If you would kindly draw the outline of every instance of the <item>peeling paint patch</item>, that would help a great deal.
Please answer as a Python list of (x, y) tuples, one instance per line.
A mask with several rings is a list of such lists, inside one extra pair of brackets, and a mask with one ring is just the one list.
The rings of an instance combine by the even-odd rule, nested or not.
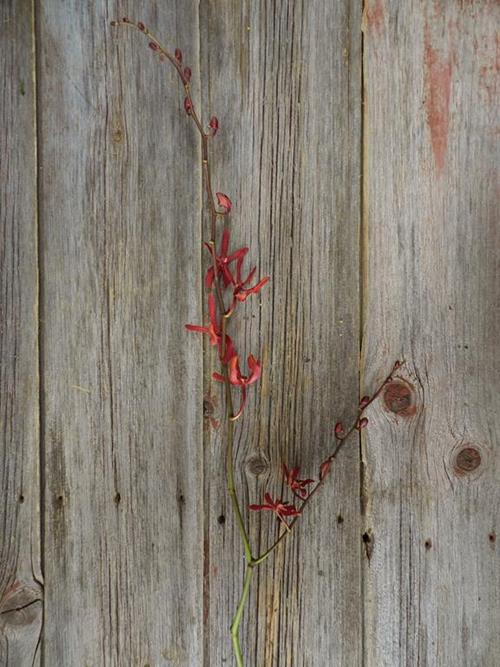
[(449, 54), (445, 60), (431, 44), (430, 33), (426, 24), (424, 36), (424, 51), (426, 98), (425, 102), (427, 121), (431, 137), (431, 143), (437, 171), (441, 172), (445, 165), (448, 142), (449, 122), (449, 112), (451, 92), (451, 83), (453, 64), (453, 55)]

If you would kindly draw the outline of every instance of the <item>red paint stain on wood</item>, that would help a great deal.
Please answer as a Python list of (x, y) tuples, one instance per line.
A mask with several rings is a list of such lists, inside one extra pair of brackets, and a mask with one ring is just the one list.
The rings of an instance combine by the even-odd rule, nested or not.
[(374, 0), (374, 2), (367, 4), (365, 13), (367, 25), (378, 31), (382, 30), (384, 19), (384, 9), (383, 0)]
[(453, 65), (453, 57), (450, 53), (445, 60), (431, 44), (429, 29), (426, 24), (424, 36), (424, 51), (426, 94), (425, 105), (426, 109), (427, 121), (431, 136), (431, 142), (437, 171), (440, 172), (444, 169), (448, 142), (449, 122), (449, 111), (451, 91), (451, 81)]

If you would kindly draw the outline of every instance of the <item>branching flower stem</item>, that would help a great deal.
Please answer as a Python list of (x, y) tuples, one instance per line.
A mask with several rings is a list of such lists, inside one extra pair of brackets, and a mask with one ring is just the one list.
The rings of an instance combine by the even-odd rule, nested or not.
[[(210, 217), (210, 239), (208, 243), (212, 254), (215, 295), (218, 310), (221, 317), (219, 358), (223, 372), (219, 379), (224, 380), (226, 415), (226, 455), (225, 466), (227, 490), (230, 497), (244, 549), (246, 566), (243, 588), (230, 629), (233, 649), (238, 667), (244, 667), (244, 660), (239, 638), (239, 630), (245, 605), (248, 599), (254, 569), (266, 561), (286, 536), (290, 534), (304, 510), (323, 485), (330, 471), (330, 465), (337, 456), (347, 440), (353, 433), (366, 425), (367, 419), (362, 419), (363, 413), (378, 397), (386, 384), (392, 380), (392, 374), (405, 362), (396, 362), (391, 372), (370, 399), (366, 396), (360, 405), (356, 419), (347, 432), (335, 430), (336, 446), (321, 466), (320, 478), (304, 497), (293, 493), (302, 502), (298, 509), (282, 501), (275, 501), (269, 496), (269, 504), (264, 506), (250, 506), (250, 509), (278, 509), (277, 516), (284, 528), (275, 541), (266, 551), (257, 557), (253, 557), (248, 532), (243, 517), (234, 479), (234, 436), (235, 420), (241, 415), (242, 407), (235, 416), (229, 367), (226, 329), (234, 309), (236, 300), (226, 308), (223, 289), (224, 274), (218, 270), (216, 250), (217, 232), (217, 220), (229, 214), (231, 203), (225, 194), (219, 201), (220, 209), (216, 204), (213, 191), (210, 164), (209, 143), (218, 128), (218, 121), (214, 116), (211, 120), (209, 133), (205, 131), (192, 99), (189, 81), (191, 76), (189, 68), (182, 68), (182, 54), (177, 49), (174, 55), (161, 44), (143, 23), (136, 23), (126, 18), (119, 21), (113, 21), (112, 25), (133, 28), (144, 34), (148, 39), (150, 48), (162, 61), (167, 60), (172, 64), (178, 74), (185, 92), (184, 109), (191, 118), (200, 136), (203, 178)], [(267, 277), (247, 292), (256, 292), (266, 281)], [(236, 377), (236, 381), (251, 383), (256, 379)], [(314, 480), (301, 480), (302, 485), (310, 484)], [(206, 327), (191, 327), (191, 329), (207, 331)], [(294, 517), (289, 524), (285, 512)], [(229, 208), (223, 208), (223, 201), (229, 202)], [(251, 359), (255, 368), (256, 361), (249, 356), (249, 367)]]

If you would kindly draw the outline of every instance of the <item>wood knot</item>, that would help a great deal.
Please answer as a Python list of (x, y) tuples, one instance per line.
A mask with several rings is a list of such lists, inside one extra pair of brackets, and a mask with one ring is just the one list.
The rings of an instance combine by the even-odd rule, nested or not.
[(449, 474), (454, 475), (456, 479), (462, 479), (467, 482), (472, 481), (480, 477), (487, 467), (487, 462), (491, 454), (490, 447), (476, 442), (472, 443), (468, 442), (460, 442), (455, 445), (450, 453), (448, 460), (447, 466)]
[(481, 463), (481, 454), (477, 448), (470, 446), (465, 446), (458, 453), (455, 460), (455, 472), (459, 475), (467, 474), (477, 469)]
[(35, 582), (28, 584), (22, 581), (16, 580), (6, 589), (0, 597), (0, 630), (4, 625), (15, 626), (27, 626), (32, 624), (36, 619), (41, 620), (43, 606), (42, 602), (43, 596), (43, 591), (41, 586)]
[(257, 454), (248, 458), (246, 465), (246, 469), (249, 474), (253, 476), (258, 477), (265, 473), (269, 471), (270, 466), (268, 460), (261, 454)]
[(412, 386), (404, 380), (393, 380), (388, 383), (384, 389), (383, 396), (384, 403), (387, 409), (395, 414), (405, 417), (411, 417), (416, 413), (415, 394)]

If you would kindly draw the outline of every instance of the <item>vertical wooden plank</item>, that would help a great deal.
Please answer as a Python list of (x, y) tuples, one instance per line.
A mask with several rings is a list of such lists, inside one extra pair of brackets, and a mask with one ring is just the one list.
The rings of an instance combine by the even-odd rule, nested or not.
[(500, 294), (498, 200), (498, 46), (499, 4), (492, 2), (390, 2), (369, 0), (365, 15), (365, 151), (364, 227), (367, 252), (364, 353), (366, 358), (366, 387), (383, 374), (388, 360), (403, 354), (409, 361), (400, 382), (391, 387), (386, 409), (379, 405), (371, 411), (372, 428), (367, 431), (365, 453), (368, 474), (366, 479), (367, 527), (371, 529), (371, 559), (366, 561), (365, 661), (367, 665), (500, 665), (500, 561), (497, 541), (500, 494), (500, 434), (498, 332), (500, 325)]
[(16, 2), (7, 1), (0, 4), (0, 79), (2, 83), (0, 102), (1, 149), (0, 155), (0, 493), (2, 500), (0, 514), (0, 665), (39, 665), (38, 647), (42, 623), (43, 603), (40, 555), (39, 416), (38, 343), (38, 286), (36, 172), (35, 65), (32, 2), (21, 0)]
[[(41, 150), (41, 227), (43, 254), (44, 365), (46, 462), (45, 569), (47, 588), (44, 654), (46, 665), (202, 665), (202, 601), (201, 392), (201, 346), (185, 344), (184, 323), (199, 320), (200, 230), (200, 177), (197, 139), (181, 110), (183, 101), (174, 75), (155, 61), (142, 35), (123, 30), (118, 36), (108, 24), (117, 17), (115, 2), (39, 2)], [(168, 39), (184, 44), (194, 62), (198, 60), (196, 3), (183, 1), (164, 3), (130, 2), (135, 17), (163, 30)]]
[[(215, 0), (201, 5), (201, 53), (205, 76), (204, 105), (207, 114), (217, 113), (222, 128), (214, 143), (214, 186), (230, 195), (235, 203), (230, 222), (235, 246), (250, 245), (249, 262), (257, 264), (260, 275), (271, 274), (272, 281), (259, 298), (247, 302), (230, 326), (244, 358), (250, 351), (264, 359), (263, 383), (252, 395), (246, 414), (237, 427), (237, 470), (243, 505), (260, 500), (265, 490), (282, 494), (281, 463), (302, 465), (305, 476), (317, 477), (320, 462), (331, 450), (334, 419), (351, 417), (357, 401), (359, 344), (358, 283), (360, 112), (360, 16), (358, 2), (246, 2), (236, 5)], [(361, 659), (361, 605), (358, 447), (354, 440), (339, 461), (333, 480), (293, 536), (257, 574), (241, 634), (248, 665), (358, 665)], [(206, 446), (207, 506), (209, 510), (207, 530), (207, 649), (212, 665), (233, 664), (228, 629), (242, 586), (242, 550), (224, 487), (223, 447), (217, 432)], [(254, 550), (262, 551), (274, 541), (278, 528), (273, 518), (249, 516)], [(217, 387), (206, 387), (208, 395), (218, 392)]]

